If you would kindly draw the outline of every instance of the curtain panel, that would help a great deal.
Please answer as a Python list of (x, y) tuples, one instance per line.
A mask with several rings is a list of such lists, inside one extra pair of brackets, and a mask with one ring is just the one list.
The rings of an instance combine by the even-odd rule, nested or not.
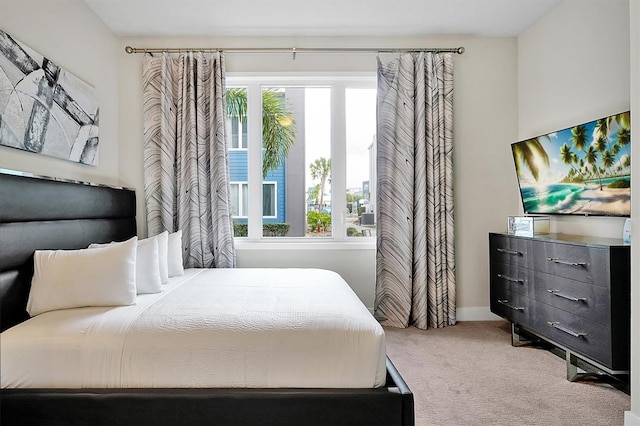
[(453, 59), (451, 54), (421, 52), (405, 54), (387, 63), (378, 60), (377, 161), (378, 178), (377, 191), (377, 231), (375, 316), (384, 326), (405, 327), (412, 324), (419, 328), (440, 327), (455, 324), (455, 270), (454, 247), (453, 164)]
[(174, 56), (164, 53), (159, 57), (146, 56), (143, 63), (144, 147), (144, 180), (148, 235), (155, 235), (166, 230), (170, 232), (183, 229), (183, 260), (185, 267), (234, 267), (236, 263), (231, 213), (229, 179), (229, 165), (225, 127), (226, 120), (224, 58), (222, 53), (207, 54), (194, 52)]

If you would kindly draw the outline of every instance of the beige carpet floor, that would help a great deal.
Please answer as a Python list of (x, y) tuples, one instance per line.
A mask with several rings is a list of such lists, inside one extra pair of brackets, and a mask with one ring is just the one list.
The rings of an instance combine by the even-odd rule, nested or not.
[(630, 396), (610, 386), (592, 382), (570, 382), (566, 380), (566, 365), (563, 359), (548, 351), (530, 346), (511, 347), (510, 325), (505, 321), (460, 322), (454, 326), (424, 331), (414, 328), (401, 329), (387, 328), (387, 353), (402, 375), (414, 394), (416, 426), (437, 425), (623, 425), (624, 411), (630, 409)]

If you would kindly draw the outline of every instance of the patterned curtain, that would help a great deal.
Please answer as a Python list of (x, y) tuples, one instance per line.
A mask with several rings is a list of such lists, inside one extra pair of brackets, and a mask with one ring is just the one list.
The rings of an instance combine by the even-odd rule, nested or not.
[(231, 214), (228, 158), (225, 125), (226, 120), (224, 58), (222, 53), (206, 54), (190, 52), (173, 57), (166, 53), (157, 58), (146, 56), (143, 62), (144, 142), (144, 182), (149, 236), (167, 230), (171, 232), (181, 229), (183, 233), (183, 259), (185, 267), (234, 267), (236, 262)]
[(377, 197), (377, 270), (375, 308), (375, 316), (384, 326), (405, 327), (412, 324), (419, 328), (442, 327), (455, 324), (455, 287), (454, 224), (452, 147), (453, 143), (453, 61), (451, 53), (406, 53), (386, 64), (378, 60), (377, 164), (378, 172)]

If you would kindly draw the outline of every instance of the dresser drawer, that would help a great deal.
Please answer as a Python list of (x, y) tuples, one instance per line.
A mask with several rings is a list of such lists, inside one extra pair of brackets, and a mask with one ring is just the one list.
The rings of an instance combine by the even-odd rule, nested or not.
[(531, 288), (531, 281), (529, 276), (532, 272), (528, 269), (515, 265), (496, 262), (491, 263), (490, 271), (491, 277), (490, 276), (491, 285), (494, 286), (502, 287), (512, 292), (521, 294), (528, 297), (533, 297), (529, 293), (534, 291)]
[(492, 286), (490, 297), (490, 307), (492, 312), (515, 323), (525, 325), (529, 325), (529, 317), (530, 303), (529, 299), (521, 294), (515, 293), (503, 288), (493, 288)]
[(597, 270), (597, 261), (605, 261), (602, 258), (603, 250), (595, 248), (584, 246), (568, 244), (561, 244), (538, 241), (531, 241), (531, 256), (533, 259), (533, 269), (560, 277), (568, 278), (589, 283), (595, 283), (593, 277), (593, 273), (594, 265)]
[(606, 288), (579, 281), (563, 278), (548, 274), (535, 271), (533, 280), (534, 284), (534, 288), (533, 295), (529, 296), (539, 302), (544, 303), (602, 325), (606, 325), (610, 323), (611, 319), (610, 310), (610, 301), (609, 294)]
[(550, 340), (575, 352), (583, 355), (605, 366), (612, 367), (612, 359), (611, 332), (610, 327), (595, 323), (573, 314), (542, 303), (537, 303), (532, 307), (531, 318), (533, 328), (542, 334)]
[(494, 234), (490, 234), (490, 257), (492, 261), (524, 267), (530, 267), (530, 258), (528, 253), (529, 251), (530, 241), (527, 239), (510, 237)]

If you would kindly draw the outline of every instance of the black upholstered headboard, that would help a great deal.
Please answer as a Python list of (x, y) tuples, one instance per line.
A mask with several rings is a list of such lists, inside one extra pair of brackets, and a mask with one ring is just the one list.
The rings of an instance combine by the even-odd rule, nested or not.
[(122, 241), (136, 235), (136, 207), (135, 194), (132, 190), (13, 175), (0, 173), (0, 329), (4, 330), (27, 319), (26, 305), (33, 273), (33, 254), (36, 249), (72, 249), (85, 248), (92, 242)]

